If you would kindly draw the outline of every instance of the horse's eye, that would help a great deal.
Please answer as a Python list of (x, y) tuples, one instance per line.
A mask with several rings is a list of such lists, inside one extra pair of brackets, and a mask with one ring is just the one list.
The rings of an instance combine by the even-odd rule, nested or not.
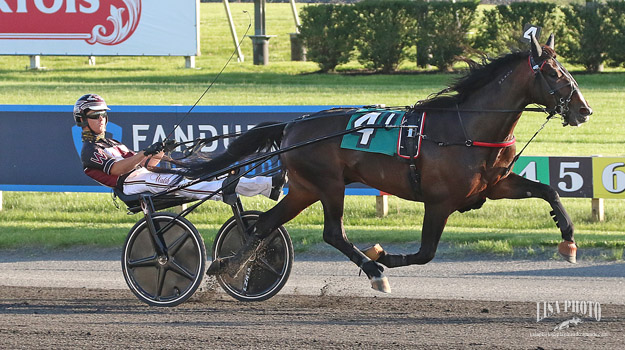
[(549, 71), (548, 75), (553, 78), (557, 78), (558, 76), (558, 75), (557, 71), (554, 70), (550, 72)]

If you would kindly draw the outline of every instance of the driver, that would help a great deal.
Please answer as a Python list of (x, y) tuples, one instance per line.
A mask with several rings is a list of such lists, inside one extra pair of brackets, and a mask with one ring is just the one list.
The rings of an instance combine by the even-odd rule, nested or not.
[[(75, 104), (73, 113), (76, 124), (83, 129), (82, 134), (83, 145), (81, 156), (85, 174), (101, 184), (118, 190), (127, 195), (142, 193), (146, 192), (157, 193), (164, 191), (175, 185), (181, 185), (188, 181), (177, 174), (156, 173), (149, 171), (147, 167), (157, 167), (163, 154), (164, 142), (155, 143), (137, 153), (130, 150), (121, 142), (105, 137), (106, 126), (108, 122), (107, 110), (110, 110), (103, 98), (95, 94), (87, 94), (80, 97)], [(281, 177), (267, 177), (260, 176), (252, 178), (241, 177), (235, 189), (238, 194), (245, 196), (253, 196), (261, 194), (273, 200), (278, 200), (284, 181)], [(193, 199), (201, 199), (212, 194), (221, 188), (223, 180), (203, 181), (174, 192), (174, 194)], [(216, 194), (211, 199), (222, 200), (221, 194)]]

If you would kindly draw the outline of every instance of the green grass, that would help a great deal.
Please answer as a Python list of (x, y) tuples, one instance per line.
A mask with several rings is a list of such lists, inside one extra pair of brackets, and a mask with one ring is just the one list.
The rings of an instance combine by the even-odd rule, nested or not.
[[(39, 71), (26, 70), (28, 57), (3, 56), (0, 62), (0, 104), (41, 104), (72, 105), (78, 96), (88, 92), (100, 93), (112, 105), (167, 105), (174, 104), (193, 105), (234, 50), (222, 4), (205, 2), (201, 6), (201, 54), (196, 61), (197, 69), (185, 69), (183, 57), (98, 57), (96, 66), (88, 66), (86, 57), (42, 57), (42, 63), (47, 69)], [(199, 105), (287, 105), (291, 104), (340, 105), (383, 103), (387, 105), (409, 105), (447, 86), (458, 75), (437, 73), (412, 74), (414, 63), (403, 63), (404, 74), (383, 75), (317, 74), (318, 67), (313, 62), (290, 62), (289, 34), (294, 30), (289, 4), (270, 3), (267, 12), (267, 33), (279, 36), (270, 40), (270, 65), (254, 66), (251, 61), (252, 55), (251, 41), (244, 38), (242, 49), (247, 61), (241, 63), (232, 61), (211, 91), (200, 101)], [(0, 248), (27, 246), (65, 247), (75, 245), (121, 246), (127, 232), (140, 217), (126, 215), (124, 210), (117, 210), (110, 202), (108, 195), (67, 193), (16, 193), (4, 192), (4, 210), (0, 212)], [(487, 202), (482, 210), (452, 215), (441, 241), (460, 250), (507, 255), (524, 248), (528, 255), (552, 252), (561, 235), (549, 217), (549, 205), (539, 200)], [(578, 81), (582, 91), (595, 112), (590, 121), (579, 128), (563, 127), (556, 120), (551, 122), (526, 151), (524, 155), (581, 155), (625, 156), (623, 112), (625, 105), (624, 70), (616, 68), (601, 74), (582, 74), (579, 67), (567, 65)], [(346, 201), (345, 220), (347, 234), (356, 244), (418, 242), (424, 205), (390, 198), (390, 215), (385, 218), (376, 218), (374, 198), (349, 196)], [(606, 222), (600, 223), (590, 222), (590, 199), (563, 199), (564, 203), (576, 226), (580, 252), (589, 247), (603, 249), (605, 259), (621, 259), (624, 245), (625, 200), (606, 200)], [(287, 225), (297, 249), (302, 250), (322, 241), (322, 209), (316, 203)], [(216, 231), (231, 214), (227, 205), (208, 202), (188, 217), (203, 234), (209, 246)], [(518, 124), (515, 134), (520, 143), (526, 142), (544, 121), (544, 114), (526, 113)], [(246, 31), (247, 17), (242, 10), (252, 11), (252, 4), (231, 3), (239, 37)], [(245, 209), (267, 210), (273, 202), (259, 198), (245, 198)], [(341, 71), (363, 68), (356, 61), (337, 67)]]
[[(127, 215), (124, 208), (118, 209), (114, 206), (108, 194), (76, 193), (26, 193), (6, 192), (4, 196), (4, 209), (0, 214), (0, 248), (16, 248), (27, 246), (54, 248), (81, 245), (117, 247), (122, 245), (127, 233), (141, 215)], [(532, 255), (536, 252), (552, 252), (561, 238), (548, 213), (550, 207), (542, 201), (530, 199), (522, 201), (503, 200), (499, 201), (488, 201), (482, 209), (461, 214), (455, 212), (451, 217), (440, 242), (461, 252), (472, 252), (480, 254), (510, 255), (520, 250)], [(348, 196), (346, 200), (345, 215), (346, 233), (355, 244), (362, 247), (371, 243), (392, 244), (416, 243), (420, 241), (423, 205), (391, 197), (389, 202), (390, 214), (384, 218), (376, 217), (374, 197)], [(620, 260), (625, 243), (625, 235), (622, 231), (622, 224), (625, 220), (625, 202), (617, 200), (606, 200), (606, 221), (599, 223), (592, 222), (590, 216), (590, 199), (562, 199), (577, 228), (576, 239), (581, 251), (588, 248), (600, 249), (605, 260)], [(303, 252), (322, 242), (323, 219), (321, 206), (318, 202), (306, 210), (287, 225), (296, 249)], [(201, 206), (187, 217), (200, 230), (209, 248), (218, 229), (231, 215), (229, 207), (223, 204), (209, 203)], [(243, 198), (245, 208), (249, 210), (267, 210), (274, 202), (264, 198)]]

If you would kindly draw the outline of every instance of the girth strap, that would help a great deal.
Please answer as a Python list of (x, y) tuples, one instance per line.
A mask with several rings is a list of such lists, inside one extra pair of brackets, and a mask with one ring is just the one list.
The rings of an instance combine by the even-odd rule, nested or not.
[(408, 148), (409, 160), (408, 158), (409, 166), (409, 181), (411, 185), (415, 197), (421, 193), (421, 178), (420, 174), (417, 169), (416, 164), (416, 152), (417, 138), (419, 137), (418, 126), (407, 126), (408, 130), (406, 141), (406, 144)]

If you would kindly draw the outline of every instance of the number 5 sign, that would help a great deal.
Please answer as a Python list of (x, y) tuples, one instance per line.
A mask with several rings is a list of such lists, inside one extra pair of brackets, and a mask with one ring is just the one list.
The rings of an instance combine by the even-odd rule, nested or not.
[(625, 158), (599, 157), (593, 157), (594, 198), (625, 198)]
[(551, 186), (558, 191), (560, 196), (564, 197), (593, 198), (592, 160), (588, 157), (549, 157), (550, 182)]

